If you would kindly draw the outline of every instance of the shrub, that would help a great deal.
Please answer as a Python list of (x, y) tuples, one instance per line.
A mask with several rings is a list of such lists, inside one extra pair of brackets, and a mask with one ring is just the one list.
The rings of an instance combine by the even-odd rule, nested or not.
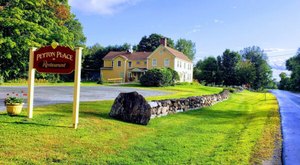
[(1, 86), (4, 82), (4, 78), (1, 74), (0, 76), (0, 84)]
[(192, 85), (192, 83), (186, 82), (177, 82), (176, 85), (184, 85), (184, 86), (188, 85)]
[(170, 68), (167, 68), (167, 70), (171, 73), (172, 77), (170, 84), (171, 83), (170, 85), (175, 85), (176, 82), (180, 80), (178, 72)]
[(165, 86), (174, 85), (176, 80), (180, 79), (179, 78), (178, 73), (175, 71), (169, 68), (168, 69), (166, 68), (159, 69), (155, 68), (156, 69), (151, 69), (146, 72), (140, 79), (140, 81), (141, 85), (146, 86), (154, 86), (158, 87), (161, 86)]
[(101, 78), (97, 81), (97, 84), (103, 84), (103, 82)]
[(229, 90), (230, 93), (235, 93), (236, 92), (235, 88), (230, 87), (227, 87), (223, 89)]

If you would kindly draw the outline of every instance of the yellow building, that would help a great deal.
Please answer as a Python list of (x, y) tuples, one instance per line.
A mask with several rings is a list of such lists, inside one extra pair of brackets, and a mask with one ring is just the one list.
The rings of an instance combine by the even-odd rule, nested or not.
[(180, 82), (192, 82), (193, 74), (193, 64), (191, 60), (187, 56), (180, 52), (174, 49), (167, 46), (166, 44), (167, 42), (164, 37), (161, 41), (161, 45), (155, 50), (152, 52), (130, 52), (132, 51), (125, 52), (118, 52), (112, 51), (107, 54), (103, 59), (104, 63), (104, 67), (100, 68), (100, 72), (101, 77), (104, 82), (112, 80), (122, 80), (122, 82), (125, 82), (137, 80), (149, 69), (156, 68), (162, 68), (164, 67), (171, 68), (178, 72), (180, 78)]

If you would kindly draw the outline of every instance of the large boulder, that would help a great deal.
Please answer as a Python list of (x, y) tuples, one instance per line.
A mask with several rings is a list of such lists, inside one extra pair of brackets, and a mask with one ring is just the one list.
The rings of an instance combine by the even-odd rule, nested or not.
[(151, 108), (149, 104), (147, 102), (144, 97), (136, 92), (132, 92), (128, 93), (120, 93), (117, 98), (116, 98), (109, 114), (110, 117), (124, 121), (138, 124), (147, 125), (150, 119), (151, 115)]

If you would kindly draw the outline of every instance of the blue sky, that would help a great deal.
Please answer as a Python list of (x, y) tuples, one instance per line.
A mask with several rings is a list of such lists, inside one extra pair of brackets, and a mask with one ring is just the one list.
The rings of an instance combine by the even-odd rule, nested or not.
[(278, 79), (278, 73), (284, 70), (284, 64), (285, 60), (294, 55), (300, 46), (300, 15), (299, 10), (300, 4), (300, 0), (69, 0), (72, 10), (84, 27), (84, 32), (87, 38), (87, 45), (91, 46), (97, 43), (104, 46), (113, 45), (120, 45), (126, 42), (133, 45), (137, 44), (143, 36), (155, 33), (161, 34), (175, 40), (182, 38), (189, 39), (196, 43), (196, 56), (194, 62), (209, 56), (214, 56), (221, 55), (226, 48), (236, 51), (238, 51), (246, 47), (255, 45), (259, 46), (265, 50), (269, 57), (269, 63), (273, 67), (274, 77)]

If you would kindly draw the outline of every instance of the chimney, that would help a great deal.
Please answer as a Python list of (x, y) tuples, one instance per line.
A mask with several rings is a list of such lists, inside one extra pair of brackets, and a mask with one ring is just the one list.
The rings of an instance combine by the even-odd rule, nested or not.
[(126, 51), (131, 54), (132, 52), (133, 54), (133, 47), (130, 45), (129, 49)]
[(166, 47), (167, 45), (167, 38), (163, 37), (160, 39), (160, 44)]
[(129, 52), (132, 53), (133, 53), (133, 48), (130, 44)]

